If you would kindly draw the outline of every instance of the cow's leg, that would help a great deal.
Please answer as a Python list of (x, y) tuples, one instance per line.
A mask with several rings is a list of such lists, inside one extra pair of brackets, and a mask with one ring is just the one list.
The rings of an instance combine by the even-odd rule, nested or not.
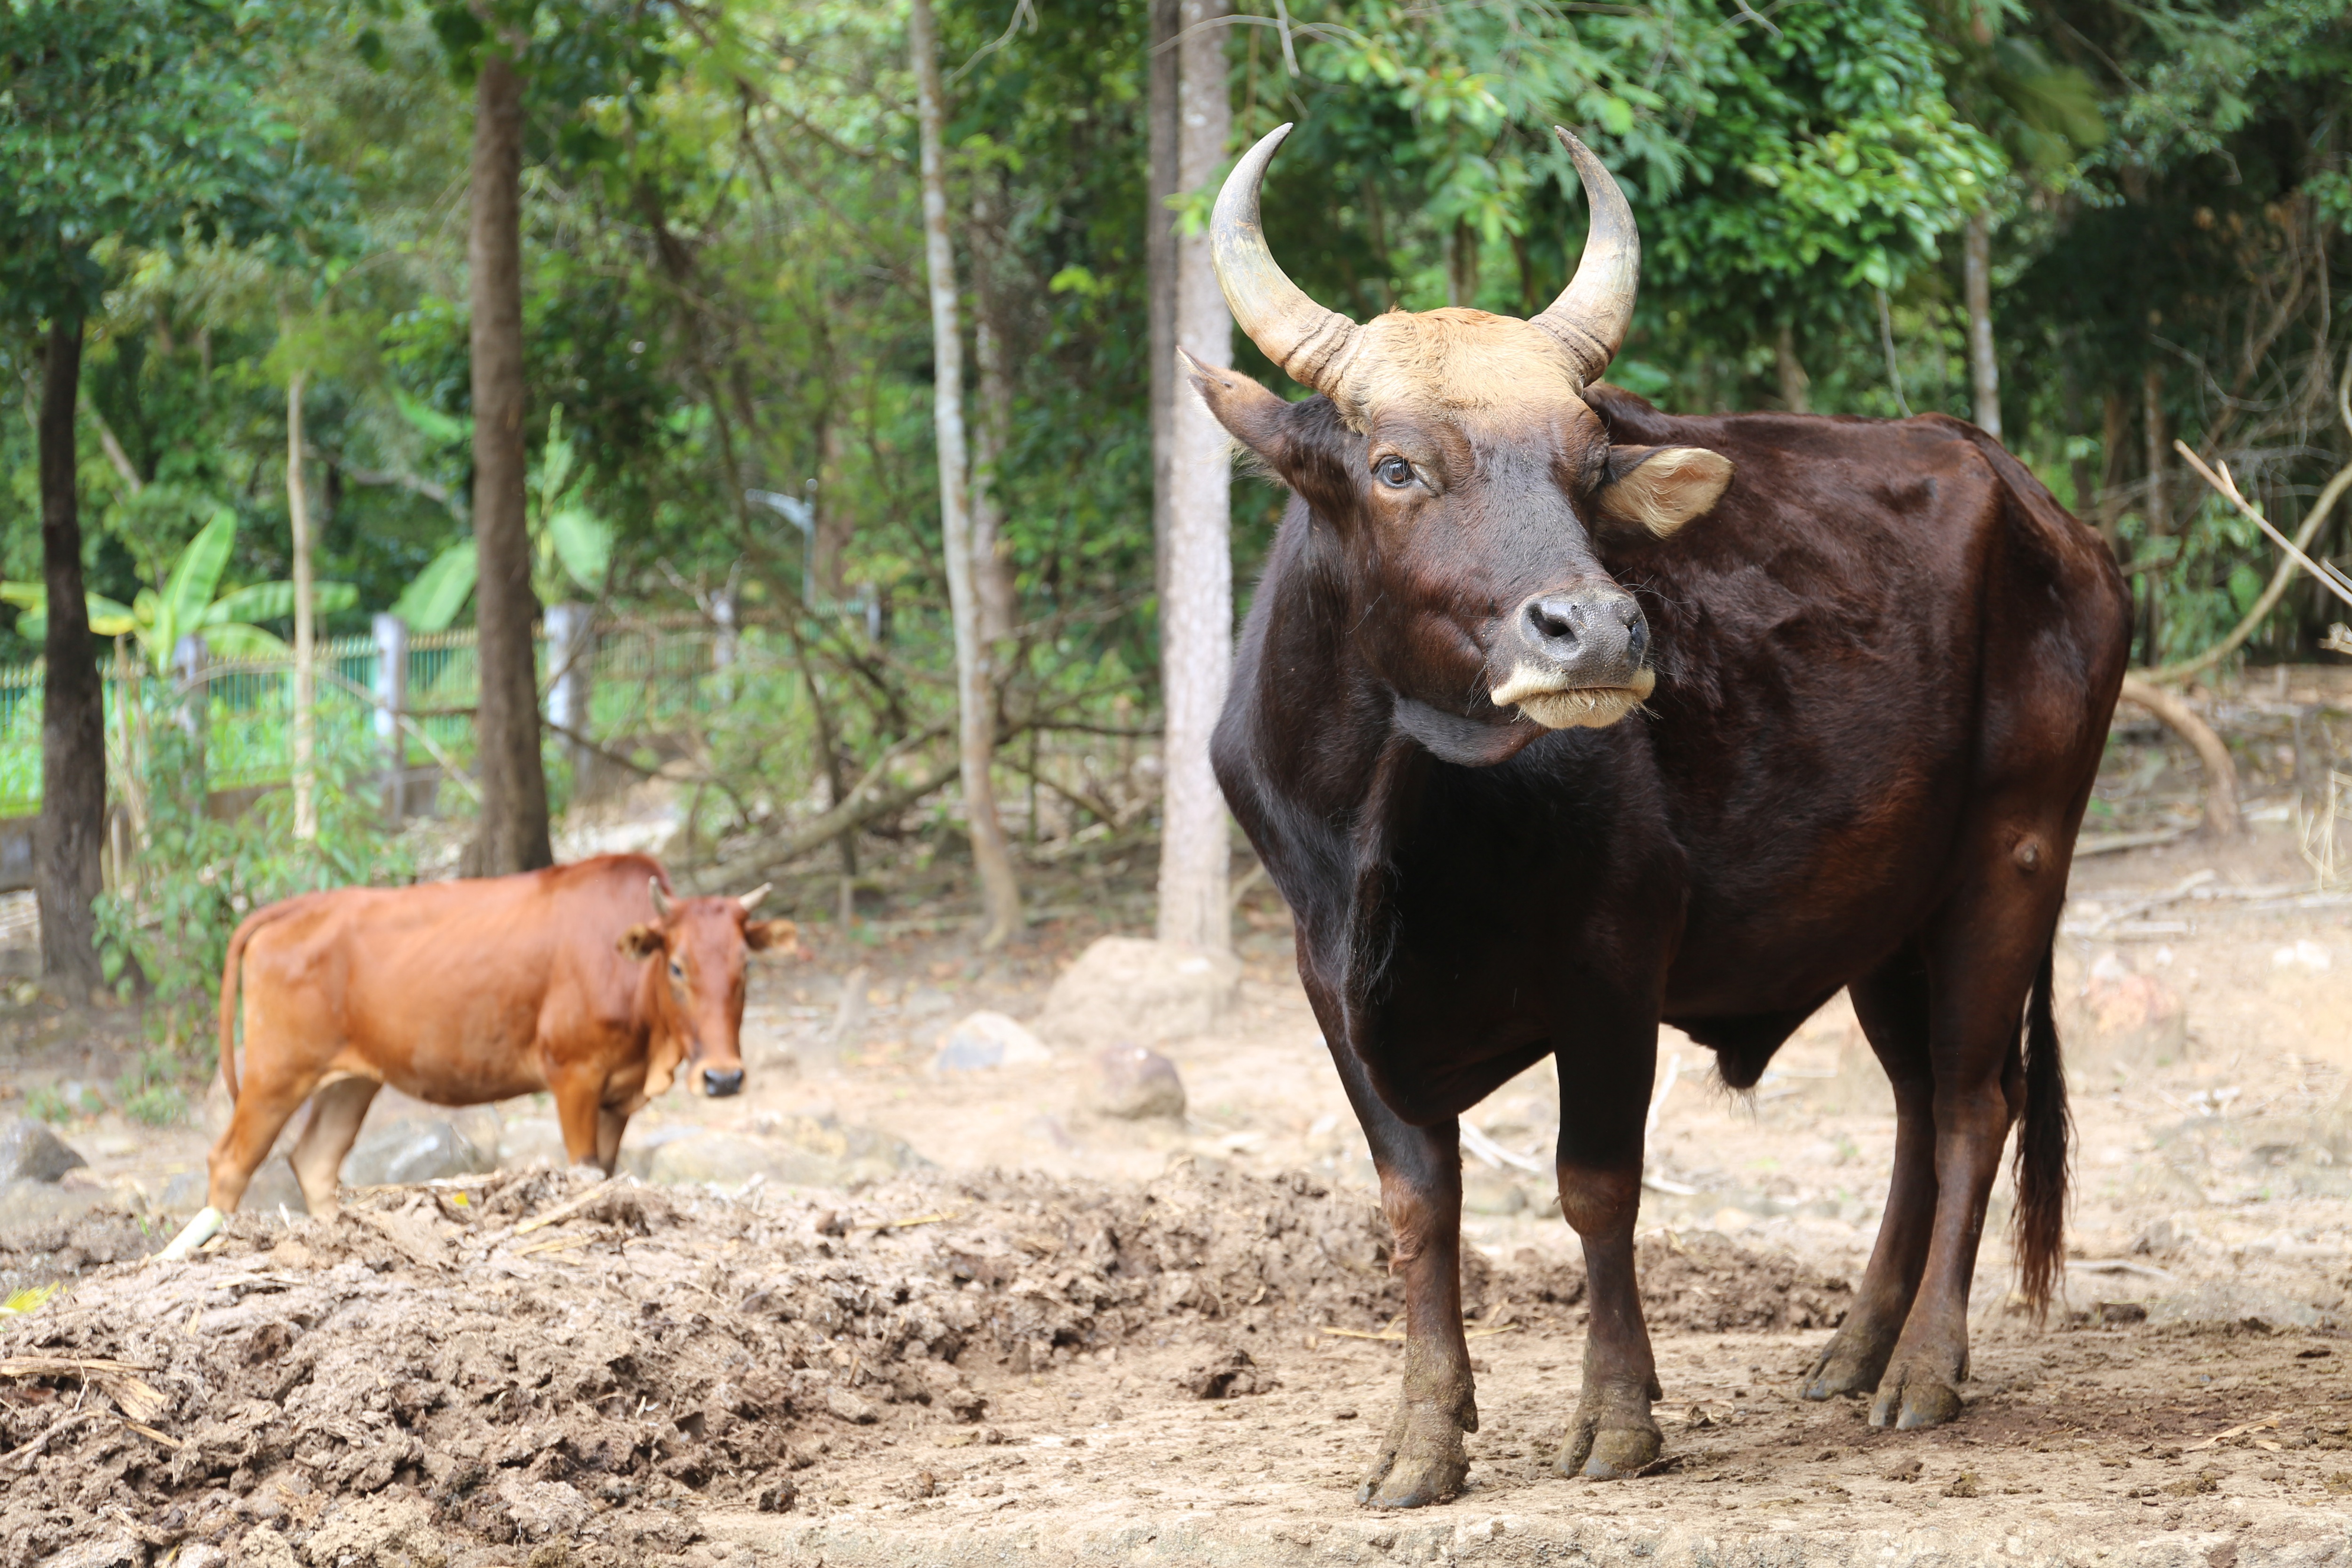
[(1572, 1061), (1560, 1060), (1561, 1119), (1557, 1166), (1562, 1213), (1581, 1241), (1587, 1265), (1589, 1323), (1580, 1403), (1554, 1466), (1561, 1473), (1607, 1480), (1630, 1476), (1657, 1459), (1663, 1442), (1650, 1403), (1662, 1395), (1636, 1289), (1633, 1238), (1639, 1205), (1646, 1106), (1654, 1071), (1655, 1023), (1640, 1032), (1613, 1030), (1608, 1040), (1580, 1041)]
[(1405, 1279), (1406, 1313), (1403, 1384), (1396, 1414), (1358, 1494), (1359, 1502), (1383, 1508), (1412, 1508), (1436, 1502), (1458, 1493), (1468, 1471), (1464, 1435), (1479, 1427), (1459, 1296), (1461, 1179), (1457, 1121), (1421, 1129), (1402, 1121), (1380, 1100), (1350, 1050), (1335, 1044), (1332, 1055), (1370, 1148), (1393, 1237), (1391, 1268)]
[(1957, 1385), (1969, 1374), (1967, 1305), (1987, 1204), (2011, 1122), (2022, 1110), (2024, 1088), (2020, 1049), (2024, 1003), (2050, 942), (2063, 889), (2063, 867), (2053, 875), (2016, 874), (2006, 855), (1986, 855), (1979, 876), (1964, 886), (1932, 924), (1927, 943), (1937, 1202), (1922, 1280), (1873, 1403), (1872, 1425), (1914, 1428), (1950, 1422), (1962, 1409)]
[(571, 1163), (575, 1166), (600, 1163), (599, 1155), (604, 1083), (602, 1074), (572, 1073), (556, 1077), (550, 1087), (556, 1104), (559, 1122)]
[(1934, 1114), (1935, 1081), (1929, 1047), (1929, 999), (1924, 960), (1908, 946), (1849, 990), (1861, 1025), (1892, 1086), (1897, 1118), (1894, 1170), (1878, 1234), (1856, 1300), (1818, 1359), (1801, 1391), (1804, 1398), (1819, 1400), (1874, 1390), (1881, 1381), (1915, 1300), (1927, 1262), (1937, 1207), (1937, 1131)]
[(247, 1048), (247, 1071), (230, 1121), (208, 1156), (208, 1205), (224, 1215), (236, 1210), (255, 1173), (267, 1158), (288, 1122), (318, 1085), (318, 1075), (312, 1073), (279, 1078), (253, 1070), (253, 1063), (262, 1053)]
[(599, 1106), (595, 1146), (595, 1163), (609, 1177), (616, 1168), (618, 1150), (630, 1116), (628, 1112)]
[(289, 1158), (312, 1216), (331, 1217), (339, 1209), (338, 1192), (341, 1166), (357, 1138), (370, 1105), (381, 1086), (375, 1079), (358, 1077), (333, 1079), (315, 1092), (311, 1117)]

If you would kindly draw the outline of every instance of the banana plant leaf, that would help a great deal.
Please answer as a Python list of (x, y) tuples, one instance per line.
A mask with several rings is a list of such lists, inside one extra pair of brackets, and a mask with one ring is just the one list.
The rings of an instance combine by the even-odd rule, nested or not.
[(478, 558), (474, 543), (470, 540), (448, 547), (413, 579), (392, 609), (415, 632), (435, 632), (446, 629), (462, 608), (474, 589), (478, 574)]
[[(213, 602), (205, 611), (201, 623), (209, 637), (211, 627), (234, 623), (251, 623), (288, 619), (295, 613), (293, 583), (275, 580), (237, 589)], [(348, 584), (320, 583), (312, 584), (314, 614), (333, 614), (357, 604), (357, 587)]]

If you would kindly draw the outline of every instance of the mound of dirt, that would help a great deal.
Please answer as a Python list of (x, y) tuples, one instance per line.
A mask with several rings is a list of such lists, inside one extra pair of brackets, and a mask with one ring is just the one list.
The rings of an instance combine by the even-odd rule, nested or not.
[[(1377, 1207), (1297, 1175), (1271, 1181), (1182, 1166), (1145, 1187), (1113, 1187), (1015, 1175), (911, 1181), (832, 1204), (755, 1190), (739, 1198), (538, 1170), (357, 1192), (334, 1221), (237, 1215), (215, 1247), (186, 1264), (99, 1263), (62, 1297), (0, 1329), (0, 1459), (11, 1473), (0, 1506), (0, 1566), (114, 1541), (122, 1563), (180, 1547), (182, 1565), (242, 1559), (345, 1565), (517, 1561), (535, 1542), (560, 1542), (582, 1564), (675, 1558), (698, 1538), (698, 1506), (787, 1510), (828, 1465), (924, 1427), (961, 1428), (990, 1441), (988, 1385), (1118, 1348), (1281, 1328), (1378, 1330), (1402, 1308)], [(1843, 1288), (1713, 1237), (1644, 1243), (1654, 1322), (1711, 1327), (1798, 1326), (1835, 1321)], [(1575, 1323), (1581, 1274), (1532, 1258), (1498, 1268), (1473, 1252), (1464, 1282), (1470, 1310)], [(56, 1237), (47, 1258), (153, 1245), (112, 1221), (88, 1221), (90, 1245)], [(0, 1253), (0, 1274), (29, 1260)]]

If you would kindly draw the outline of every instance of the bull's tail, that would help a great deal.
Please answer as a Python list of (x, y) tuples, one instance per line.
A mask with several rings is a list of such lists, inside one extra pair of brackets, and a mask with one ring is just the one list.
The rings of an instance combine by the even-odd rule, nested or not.
[(299, 897), (270, 905), (247, 916), (235, 931), (227, 946), (219, 995), (218, 1029), (221, 1076), (232, 1104), (238, 1099), (240, 1088), (236, 1063), (236, 1005), (243, 956), (249, 939), (262, 927), (273, 923), (311, 900)]
[(2016, 1208), (2015, 1244), (2023, 1298), (2037, 1315), (2045, 1314), (2063, 1267), (2063, 1229), (2072, 1126), (2058, 1036), (2053, 1012), (2053, 952), (2045, 948), (2028, 1001), (2023, 1040), (2024, 1111), (2015, 1155)]

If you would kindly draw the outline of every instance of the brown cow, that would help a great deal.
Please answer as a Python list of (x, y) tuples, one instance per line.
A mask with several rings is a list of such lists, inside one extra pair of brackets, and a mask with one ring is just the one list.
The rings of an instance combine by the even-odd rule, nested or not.
[[(572, 1160), (612, 1171), (628, 1117), (667, 1089), (683, 1065), (694, 1088), (715, 1098), (739, 1092), (745, 1074), (739, 1051), (746, 951), (798, 945), (793, 922), (747, 918), (765, 893), (669, 901), (663, 868), (644, 856), (609, 856), (527, 874), (388, 889), (352, 888), (299, 896), (254, 912), (236, 931), (226, 952), (218, 1019), (223, 1076), (236, 1110), (209, 1158), (208, 1205), (165, 1253), (182, 1257), (220, 1228), (297, 1108), (315, 1095), (314, 1111), (290, 1158), (312, 1214), (334, 1211), (339, 1172), (376, 1092), (385, 1082), (423, 1101), (458, 1107), (551, 1091)], [(241, 1091), (234, 1048), (240, 974), (245, 982), (246, 1069)]]

